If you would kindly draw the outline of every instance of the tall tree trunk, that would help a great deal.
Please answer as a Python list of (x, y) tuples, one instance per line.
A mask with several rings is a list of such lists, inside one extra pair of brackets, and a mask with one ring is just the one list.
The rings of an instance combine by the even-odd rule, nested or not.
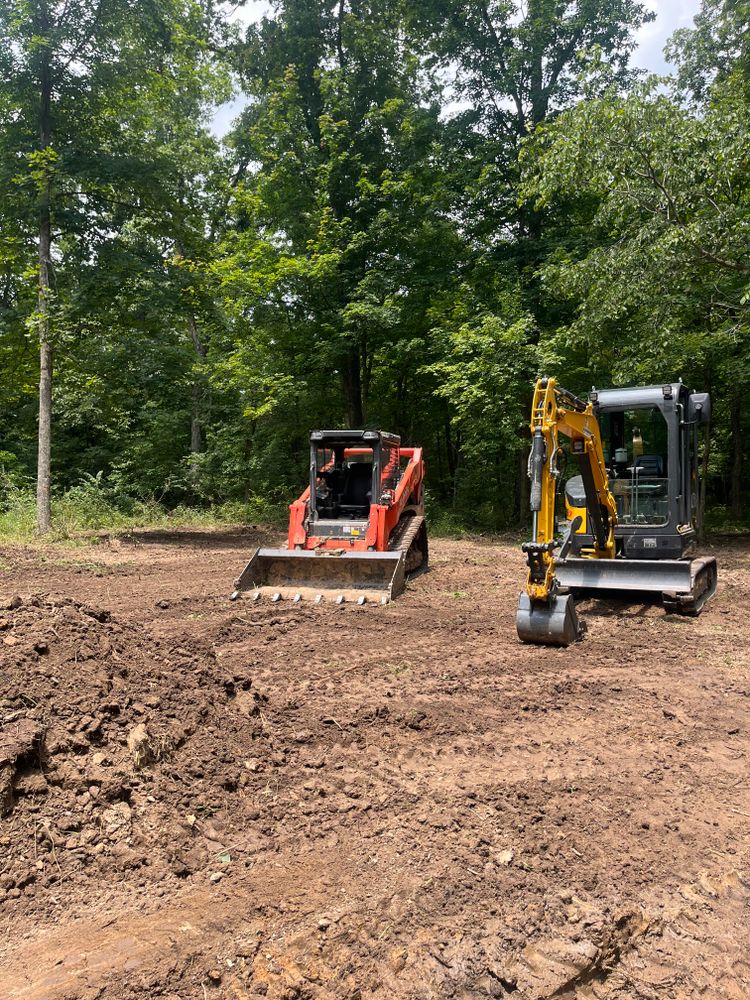
[[(191, 436), (190, 451), (192, 455), (199, 454), (203, 449), (202, 418), (202, 405), (204, 393), (204, 388), (201, 375), (196, 373), (192, 386), (191, 394), (192, 398), (191, 417)], [(191, 312), (188, 317), (188, 325), (191, 338), (197, 359), (201, 362), (206, 359), (206, 349), (200, 338), (199, 332), (194, 314)]]
[(732, 463), (730, 483), (730, 506), (732, 517), (737, 519), (741, 517), (743, 509), (742, 482), (743, 462), (742, 405), (743, 395), (736, 389), (732, 396), (730, 406), (730, 423), (732, 442)]
[[(53, 357), (50, 326), (50, 266), (52, 243), (51, 220), (51, 183), (48, 175), (44, 180), (41, 195), (39, 227), (37, 317), (37, 328), (40, 354), (37, 485), (37, 529), (40, 534), (48, 533), (51, 526), (51, 432)], [(40, 146), (42, 151), (49, 149), (51, 141), (51, 117), (50, 113), (52, 85), (49, 49), (45, 43), (41, 48), (40, 83), (40, 109), (39, 124)], [(42, 3), (39, 12), (39, 32), (46, 42), (49, 29), (47, 6)]]
[(342, 369), (342, 381), (347, 423), (350, 428), (357, 428), (363, 426), (364, 420), (360, 359), (360, 354), (356, 345), (352, 344), (346, 354)]
[(697, 528), (698, 542), (703, 543), (705, 539), (705, 515), (707, 483), (710, 454), (710, 427), (707, 423), (704, 427), (702, 456), (697, 509)]
[(461, 447), (462, 443), (461, 427), (456, 429), (455, 446), (455, 464), (453, 476), (453, 493), (452, 504), (454, 510), (458, 504), (460, 480), (463, 472)]
[(456, 468), (456, 455), (453, 445), (450, 418), (445, 419), (444, 427), (446, 446), (446, 454), (449, 477), (453, 480), (455, 476)]

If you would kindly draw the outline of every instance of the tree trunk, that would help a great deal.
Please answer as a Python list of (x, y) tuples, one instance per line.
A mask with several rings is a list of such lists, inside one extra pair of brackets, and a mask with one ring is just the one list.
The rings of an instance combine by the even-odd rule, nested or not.
[[(203, 439), (201, 418), (204, 389), (201, 374), (196, 374), (192, 385), (191, 434), (190, 452), (194, 455), (200, 453), (203, 449)], [(206, 349), (200, 338), (194, 314), (191, 312), (188, 317), (188, 324), (192, 342), (198, 360), (202, 362), (206, 356)]]
[(707, 483), (710, 454), (710, 427), (707, 423), (704, 427), (704, 436), (699, 487), (697, 511), (697, 534), (699, 543), (703, 543), (705, 539), (705, 515)]
[[(51, 183), (48, 175), (44, 180), (41, 195), (39, 227), (37, 317), (37, 329), (40, 351), (37, 487), (37, 529), (40, 534), (47, 534), (51, 527), (51, 430), (53, 357), (50, 326), (50, 266), (52, 243), (51, 220)], [(40, 83), (40, 114), (39, 121), (40, 147), (43, 152), (51, 146), (51, 119), (50, 112), (52, 84), (49, 50), (44, 44), (41, 48)], [(49, 28), (46, 5), (42, 4), (40, 8), (39, 28), (41, 36), (46, 39)]]
[(446, 446), (446, 454), (449, 477), (453, 480), (455, 476), (456, 468), (456, 456), (453, 445), (450, 419), (446, 417), (444, 427)]
[(460, 480), (463, 472), (461, 446), (461, 431), (459, 427), (456, 432), (455, 445), (455, 464), (453, 476), (453, 497), (452, 504), (454, 510), (458, 504)]
[(342, 382), (348, 427), (353, 428), (362, 427), (364, 420), (360, 360), (360, 355), (357, 346), (353, 344), (349, 349), (344, 360), (342, 371)]
[(732, 463), (730, 485), (730, 506), (732, 518), (740, 519), (743, 509), (742, 482), (743, 462), (742, 405), (743, 396), (739, 391), (734, 391), (730, 405), (730, 422), (732, 442)]

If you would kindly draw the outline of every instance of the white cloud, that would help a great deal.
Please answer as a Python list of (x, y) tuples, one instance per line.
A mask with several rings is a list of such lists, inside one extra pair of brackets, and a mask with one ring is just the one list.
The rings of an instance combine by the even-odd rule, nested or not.
[(633, 56), (632, 63), (651, 72), (665, 74), (671, 69), (664, 59), (663, 49), (672, 33), (679, 28), (691, 26), (695, 15), (700, 7), (700, 0), (645, 0), (647, 7), (656, 13), (656, 20), (643, 26), (636, 34), (638, 46)]

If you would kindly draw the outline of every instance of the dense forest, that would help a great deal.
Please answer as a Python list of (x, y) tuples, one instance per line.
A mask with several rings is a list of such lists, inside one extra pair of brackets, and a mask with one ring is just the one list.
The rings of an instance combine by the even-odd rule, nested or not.
[[(668, 45), (673, 77), (651, 78), (632, 64), (635, 31), (654, 15), (634, 0), (276, 0), (271, 15), (248, 27), (236, 19), (237, 4), (192, 0), (4, 0), (0, 15), (0, 507), (13, 516), (36, 513), (42, 533), (68, 510), (80, 509), (91, 523), (112, 513), (241, 505), (256, 518), (287, 502), (305, 479), (308, 431), (315, 426), (380, 426), (426, 448), (430, 503), (445, 523), (489, 530), (518, 524), (525, 516), (528, 407), (536, 374), (555, 374), (574, 392), (601, 386), (685, 381), (714, 395), (707, 467), (713, 516), (739, 524), (747, 510), (750, 347), (750, 4), (745, 0), (705, 0), (693, 28), (676, 32)], [(244, 107), (222, 140), (211, 133), (216, 110), (236, 93)]]

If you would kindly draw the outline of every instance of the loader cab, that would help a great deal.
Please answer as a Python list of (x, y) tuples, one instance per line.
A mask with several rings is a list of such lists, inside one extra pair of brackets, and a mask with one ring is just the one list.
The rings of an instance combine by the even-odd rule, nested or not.
[(349, 541), (364, 537), (368, 527), (372, 505), (390, 506), (401, 474), (400, 461), (400, 437), (380, 431), (358, 430), (312, 431), (310, 438), (310, 490), (308, 512), (308, 529), (310, 534), (323, 538), (338, 538)]
[[(710, 420), (711, 404), (709, 394), (693, 392), (681, 382), (657, 386), (624, 389), (592, 390), (590, 396), (599, 422), (610, 490), (616, 500), (618, 517), (615, 533), (618, 553), (629, 558), (654, 559), (682, 558), (695, 543), (698, 502), (698, 450), (699, 428)], [(578, 507), (582, 498), (582, 484), (577, 476), (566, 485), (566, 500), (569, 510)], [(573, 541), (576, 554), (592, 542), (581, 532)]]

